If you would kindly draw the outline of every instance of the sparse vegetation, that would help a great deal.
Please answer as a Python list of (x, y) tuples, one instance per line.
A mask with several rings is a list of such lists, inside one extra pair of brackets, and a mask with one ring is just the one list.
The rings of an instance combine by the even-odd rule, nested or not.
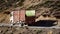
[[(46, 13), (46, 14), (49, 13), (50, 16), (49, 17), (51, 17), (51, 14), (53, 18), (56, 18), (55, 16), (59, 16), (60, 19), (60, 0), (56, 0), (56, 1), (55, 0), (52, 1), (53, 0), (49, 1), (49, 0), (42, 0), (42, 1), (41, 0), (38, 0), (38, 2), (33, 0), (0, 0), (0, 21), (1, 23), (5, 23), (6, 22), (6, 23), (9, 23), (10, 13), (9, 11), (11, 10), (11, 11), (18, 7), (23, 9), (33, 9), (36, 10), (36, 13), (37, 13), (37, 18), (36, 19), (40, 18), (41, 15), (43, 14)], [(47, 34), (47, 32), (50, 34), (50, 30), (53, 30), (53, 34), (57, 34), (57, 33), (60, 34), (60, 30), (57, 29), (49, 29), (47, 28), (45, 29), (44, 27), (42, 30), (41, 28), (36, 28), (36, 29), (35, 28), (28, 28), (28, 27), (26, 27), (24, 28), (24, 27), (22, 27), (20, 28), (20, 27), (5, 27), (3, 26), (2, 27), (0, 26), (0, 34)], [(24, 3), (24, 2), (26, 2)], [(44, 16), (46, 16), (44, 15)], [(8, 11), (7, 10), (8, 10)], [(49, 12), (50, 12), (50, 13)], [(39, 19), (40, 20), (40, 19)], [(60, 21), (60, 20), (59, 20)], [(60, 22), (59, 22), (60, 23)], [(35, 30), (34, 29), (35, 29)], [(41, 29), (41, 30), (40, 30)], [(49, 31), (49, 32), (48, 31)], [(52, 33), (52, 32), (51, 32)]]
[[(53, 33), (53, 34), (57, 34), (58, 33), (59, 34), (60, 31), (60, 29), (51, 29), (51, 28), (30, 28), (28, 27), (30, 29), (26, 29), (25, 27), (21, 28), (20, 27), (5, 27), (5, 26), (4, 27), (0, 27), (0, 30), (1, 32), (0, 33), (3, 34), (5, 33), (5, 34), (52, 34)], [(36, 30), (35, 32), (34, 30)], [(4, 29), (4, 28), (6, 28)], [(51, 30), (53, 30), (51, 31)], [(17, 28), (17, 29), (16, 29)], [(53, 31), (53, 32), (52, 32)]]

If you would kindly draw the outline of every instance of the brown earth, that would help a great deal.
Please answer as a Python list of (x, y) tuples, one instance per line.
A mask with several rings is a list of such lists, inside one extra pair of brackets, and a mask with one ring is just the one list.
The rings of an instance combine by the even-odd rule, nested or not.
[[(32, 9), (32, 10), (36, 10), (36, 17), (37, 17), (37, 21), (41, 20), (39, 19), (41, 15), (45, 15), (48, 16), (49, 18), (51, 18), (51, 19), (54, 18), (55, 19), (57, 17), (57, 18), (60, 17), (60, 10), (59, 10), (60, 7), (59, 6), (60, 5), (60, 1), (59, 0), (21, 0), (21, 1), (18, 1), (19, 0), (15, 1), (13, 0), (13, 1), (10, 1), (8, 0), (8, 1), (6, 0), (5, 2), (7, 3), (7, 4), (4, 3), (1, 3), (1, 8), (3, 8), (3, 10), (6, 8), (8, 8), (8, 7), (5, 6), (8, 4), (8, 2), (11, 2), (11, 4), (9, 3), (11, 6), (8, 5), (9, 6), (9, 9), (5, 10), (5, 11), (11, 11), (16, 9)], [(21, 6), (19, 4), (23, 4)], [(4, 11), (1, 11), (1, 12), (4, 12)], [(2, 7), (2, 5), (4, 6)], [(3, 16), (0, 16), (3, 17)], [(15, 5), (15, 4), (17, 4)], [(3, 15), (5, 15), (3, 14)], [(55, 17), (55, 16), (57, 16)], [(28, 2), (29, 2), (29, 3)], [(15, 7), (16, 6), (16, 7)], [(4, 7), (4, 8), (3, 7)], [(15, 7), (15, 8), (14, 8)], [(0, 14), (1, 15), (1, 14)], [(44, 17), (43, 17), (44, 18)]]
[(7, 14), (10, 12), (4, 12), (0, 13), (0, 23), (9, 23), (10, 21), (10, 14)]
[[(15, 7), (20, 9), (23, 8), (23, 9), (33, 9), (36, 10), (36, 16), (39, 22), (40, 19), (38, 19), (38, 18), (40, 18), (40, 16), (45, 14), (45, 15), (48, 14), (47, 16), (51, 17), (50, 16), (54, 18), (57, 18), (55, 16), (60, 16), (60, 9), (59, 9), (60, 7), (59, 6), (60, 6), (60, 1), (59, 0), (50, 0), (49, 2), (48, 0), (25, 0), (25, 1), (21, 1), (21, 3), (20, 3), (20, 1), (19, 1), (15, 3), (16, 2), (10, 1), (11, 3), (8, 4), (11, 4), (10, 6), (9, 5), (7, 10), (5, 9), (7, 7), (6, 4), (7, 4), (7, 0), (6, 0), (6, 3), (1, 3), (1, 5), (0, 5), (3, 8), (4, 11), (6, 10), (7, 11), (10, 11), (16, 9), (13, 7), (18, 6), (18, 7)], [(60, 29), (57, 29), (57, 28), (55, 29), (55, 28), (47, 28), (45, 29), (45, 28), (43, 28), (41, 29), (41, 28), (23, 28), (23, 27), (22, 28), (19, 28), (19, 27), (16, 28), (16, 27), (3, 27), (4, 26), (0, 27), (0, 34), (60, 34)], [(6, 22), (7, 23), (9, 22), (9, 17), (11, 16), (9, 14), (5, 14), (6, 12), (4, 13), (4, 12), (0, 13), (0, 23)], [(21, 6), (18, 5), (22, 4)], [(5, 6), (5, 8), (3, 6)], [(60, 19), (58, 19), (60, 21)], [(15, 4), (17, 4), (15, 5)], [(11, 6), (11, 5), (13, 5)], [(45, 13), (46, 13), (46, 14)], [(59, 22), (60, 23), (60, 22)], [(60, 25), (60, 24), (59, 24)]]
[(58, 28), (59, 29), (55, 28), (57, 29), (53, 28), (35, 28), (23, 27), (0, 27), (0, 34), (60, 34), (60, 29)]

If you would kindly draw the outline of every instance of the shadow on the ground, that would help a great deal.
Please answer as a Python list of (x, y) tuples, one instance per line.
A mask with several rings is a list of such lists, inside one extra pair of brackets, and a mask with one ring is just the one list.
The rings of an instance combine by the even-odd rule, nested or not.
[(40, 20), (42, 21), (35, 22), (31, 24), (28, 24), (28, 26), (37, 26), (44, 27), (48, 27), (55, 26), (57, 24), (53, 24), (57, 21), (47, 20)]

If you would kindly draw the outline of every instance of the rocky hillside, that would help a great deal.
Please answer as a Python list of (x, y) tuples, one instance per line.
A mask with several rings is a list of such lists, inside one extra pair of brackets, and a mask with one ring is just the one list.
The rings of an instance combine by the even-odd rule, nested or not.
[[(15, 10), (17, 7), (18, 9), (33, 9), (36, 10), (36, 17), (38, 17), (39, 18), (40, 15), (44, 15), (44, 16), (46, 15), (50, 17), (50, 16), (54, 16), (55, 17), (56, 16), (56, 17), (60, 17), (60, 0), (0, 0), (0, 13), (3, 12), (7, 11), (8, 12), (9, 11)], [(3, 15), (6, 15), (2, 13)], [(4, 17), (4, 18), (7, 18), (7, 17)], [(3, 17), (2, 15), (1, 17)], [(1, 14), (0, 14), (1, 15)]]

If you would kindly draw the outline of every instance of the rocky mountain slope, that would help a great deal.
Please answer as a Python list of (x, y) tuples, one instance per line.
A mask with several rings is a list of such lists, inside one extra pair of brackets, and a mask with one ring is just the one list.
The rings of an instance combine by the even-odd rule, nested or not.
[[(11, 11), (16, 9), (33, 9), (33, 10), (36, 10), (36, 17), (38, 17), (39, 18), (40, 15), (44, 15), (44, 16), (46, 15), (50, 17), (51, 16), (51, 17), (55, 17), (56, 16), (58, 18), (60, 17), (60, 1), (59, 0), (0, 0), (0, 13), (3, 12), (7, 11), (8, 12), (8, 11)], [(2, 15), (1, 17), (3, 17)], [(5, 15), (2, 13), (2, 14)], [(0, 15), (1, 15), (1, 14)], [(5, 17), (6, 18), (6, 17)]]

